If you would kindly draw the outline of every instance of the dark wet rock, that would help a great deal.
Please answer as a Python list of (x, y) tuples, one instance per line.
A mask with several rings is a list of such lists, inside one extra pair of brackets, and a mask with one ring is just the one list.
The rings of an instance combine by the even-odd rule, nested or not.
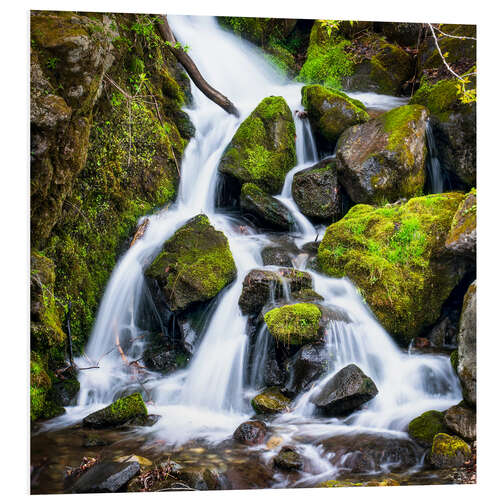
[(240, 200), (240, 207), (242, 214), (255, 220), (256, 225), (266, 229), (270, 229), (286, 231), (290, 230), (294, 224), (294, 219), (285, 205), (264, 191), (256, 185), (251, 183), (245, 183), (241, 189)]
[(321, 241), (312, 241), (304, 244), (301, 249), (312, 256), (318, 255), (317, 254)]
[(426, 122), (429, 112), (422, 106), (414, 105), (395, 108), (363, 124), (349, 128), (343, 133), (338, 142), (337, 157), (339, 161), (337, 168), (339, 181), (345, 188), (351, 199), (356, 203), (366, 203), (370, 204), (386, 201), (393, 202), (401, 198), (410, 198), (423, 191), (426, 176), (425, 163), (427, 154), (426, 139)]
[(129, 481), (140, 472), (140, 467), (138, 462), (124, 462), (120, 463), (114, 462), (103, 462), (97, 464), (92, 467), (81, 476), (78, 479), (70, 489), (70, 493), (112, 493), (123, 490)]
[(419, 40), (419, 33), (424, 29), (421, 23), (407, 23), (385, 22), (378, 23), (378, 28), (388, 41), (397, 43), (403, 46), (416, 46)]
[(268, 359), (267, 359), (264, 367), (263, 382), (265, 386), (282, 386), (285, 382), (285, 372), (280, 366), (275, 356), (272, 357), (268, 355)]
[(429, 340), (434, 347), (442, 347), (447, 344), (450, 344), (456, 336), (457, 332), (457, 327), (454, 323), (449, 316), (445, 316), (433, 327), (429, 334)]
[(261, 414), (272, 414), (279, 413), (289, 410), (290, 399), (282, 394), (279, 388), (275, 387), (272, 387), (267, 389), (252, 399), (251, 404), (256, 413)]
[(285, 249), (280, 247), (270, 246), (265, 248), (261, 251), (261, 255), (263, 262), (264, 266), (271, 265), (286, 267), (292, 267), (292, 260), (289, 252)]
[(225, 474), (232, 489), (236, 490), (245, 489), (258, 489), (269, 488), (273, 483), (273, 472), (271, 468), (264, 465), (254, 458), (256, 457), (251, 455), (248, 460), (243, 463), (229, 463)]
[(107, 446), (112, 443), (111, 442), (110, 440), (103, 437), (98, 434), (89, 434), (84, 436), (82, 444), (83, 447), (87, 448), (96, 447)]
[(296, 470), (301, 470), (304, 465), (303, 459), (295, 449), (291, 447), (283, 447), (278, 454), (273, 458), (273, 463), (275, 467), (280, 469), (289, 471)]
[(233, 435), (233, 438), (237, 441), (243, 444), (251, 445), (255, 445), (260, 444), (264, 442), (267, 431), (267, 427), (265, 423), (260, 421), (250, 421), (244, 422), (238, 426)]
[(476, 402), (476, 282), (474, 281), (469, 287), (464, 298), (463, 306), (460, 321), (458, 337), (458, 364), (457, 371), (462, 386), (464, 398), (469, 404), (475, 406)]
[(462, 466), (472, 455), (470, 446), (463, 440), (456, 436), (451, 436), (445, 433), (440, 433), (435, 436), (432, 444), (432, 448), (429, 454), (429, 460), (431, 464), (438, 468), (449, 468)]
[(177, 474), (178, 478), (184, 483), (190, 487), (196, 490), (208, 490), (208, 486), (206, 482), (204, 477), (203, 470), (191, 470), (181, 469)]
[(467, 407), (463, 404), (459, 404), (451, 407), (444, 412), (444, 421), (447, 427), (455, 434), (468, 441), (476, 440), (476, 415), (475, 411)]
[(435, 435), (447, 431), (443, 413), (435, 410), (431, 410), (426, 412), (414, 419), (409, 423), (408, 432), (410, 436), (422, 446), (427, 447), (431, 447)]
[(178, 369), (186, 367), (187, 359), (185, 354), (172, 350), (168, 351), (160, 349), (147, 349), (144, 353), (143, 360), (146, 367), (151, 370), (163, 373), (170, 373)]
[(459, 207), (453, 219), (450, 230), (447, 237), (445, 245), (446, 249), (453, 255), (457, 257), (464, 257), (474, 261), (476, 257), (476, 191), (474, 188), (465, 198)]
[(291, 293), (291, 296), (294, 301), (305, 302), (321, 302), (325, 298), (312, 289), (304, 289), (298, 290)]
[(340, 370), (329, 380), (318, 394), (312, 398), (312, 402), (323, 412), (332, 416), (338, 416), (348, 414), (357, 409), (366, 402), (372, 399), (378, 394), (378, 390), (371, 378), (367, 376), (355, 364), (350, 364)]
[(154, 425), (162, 418), (161, 415), (151, 414), (145, 418), (145, 419), (141, 417), (140, 421), (141, 419), (142, 424), (139, 424), (145, 427), (150, 427)]
[(310, 344), (304, 346), (290, 359), (286, 363), (287, 380), (284, 390), (287, 395), (295, 395), (309, 389), (313, 382), (322, 376), (326, 371), (328, 363), (327, 355), (323, 346)]
[(179, 229), (175, 233), (164, 245), (162, 251), (146, 271), (146, 276), (157, 283), (161, 288), (168, 307), (173, 311), (181, 310), (199, 302), (206, 301), (216, 296), (221, 290), (236, 278), (236, 268), (226, 236), (220, 231), (215, 230), (206, 215), (198, 215), (191, 219)]
[(292, 192), (293, 198), (302, 213), (307, 217), (314, 221), (323, 222), (332, 222), (338, 220), (342, 214), (342, 200), (336, 172), (336, 167), (339, 160), (333, 159), (327, 159), (310, 168), (303, 170), (295, 175), (292, 184)]
[(131, 395), (117, 400), (110, 405), (87, 416), (83, 420), (84, 427), (98, 428), (115, 427), (126, 423), (136, 418), (145, 419), (147, 416), (147, 410), (141, 395), (138, 392)]
[(203, 472), (203, 478), (208, 490), (228, 490), (232, 488), (225, 474), (213, 468), (205, 468)]
[(312, 288), (312, 279), (309, 273), (289, 268), (283, 268), (276, 271), (271, 271), (255, 269), (249, 272), (244, 280), (241, 294), (238, 302), (241, 310), (245, 314), (258, 314), (262, 308), (270, 299), (273, 292), (276, 299), (283, 296), (283, 288), (282, 281), (287, 282), (291, 292), (294, 292), (304, 288)]
[(80, 383), (76, 377), (72, 377), (64, 380), (59, 381), (53, 384), (51, 391), (53, 401), (58, 404), (62, 406), (68, 406), (74, 403), (78, 394), (80, 387)]

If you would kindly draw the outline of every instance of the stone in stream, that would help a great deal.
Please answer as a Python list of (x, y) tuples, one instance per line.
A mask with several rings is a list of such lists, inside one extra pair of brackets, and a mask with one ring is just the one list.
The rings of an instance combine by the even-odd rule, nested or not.
[(87, 416), (83, 420), (84, 427), (97, 428), (103, 428), (120, 426), (134, 420), (146, 420), (148, 413), (140, 392), (119, 399), (110, 405)]
[(291, 400), (282, 394), (279, 388), (275, 387), (271, 387), (256, 396), (251, 400), (251, 404), (256, 413), (261, 414), (273, 414), (288, 411)]
[(471, 458), (472, 454), (470, 446), (463, 440), (456, 436), (451, 436), (445, 433), (439, 433), (434, 437), (431, 450), (429, 454), (429, 460), (431, 464), (438, 468), (449, 468), (462, 466), (467, 460)]
[(288, 395), (296, 395), (310, 388), (313, 382), (322, 376), (327, 369), (328, 360), (326, 352), (322, 345), (307, 344), (300, 349), (294, 356), (287, 361), (286, 366), (287, 377), (284, 392)]
[(465, 406), (462, 402), (461, 404), (455, 405), (451, 407), (444, 412), (444, 422), (449, 429), (462, 438), (469, 441), (476, 439), (476, 415), (475, 411)]
[(304, 465), (304, 460), (297, 452), (294, 448), (286, 446), (282, 448), (278, 454), (274, 457), (273, 462), (274, 466), (280, 469), (290, 471), (297, 470), (301, 470)]
[(425, 184), (426, 172), (425, 160), (427, 155), (426, 138), (426, 122), (429, 112), (421, 105), (406, 105), (389, 111), (363, 124), (354, 126), (346, 130), (339, 139), (337, 149), (338, 164), (337, 169), (339, 180), (355, 203), (373, 204), (413, 197), (422, 192)]
[(267, 431), (267, 427), (265, 423), (257, 420), (253, 420), (241, 423), (233, 434), (233, 438), (237, 441), (243, 444), (251, 445), (255, 445), (260, 444), (264, 442)]
[(430, 410), (417, 417), (410, 422), (408, 428), (408, 432), (411, 437), (422, 446), (427, 447), (431, 447), (435, 435), (447, 431), (447, 427), (445, 423), (443, 413), (435, 410)]
[(292, 267), (292, 260), (289, 253), (286, 249), (280, 247), (270, 246), (265, 248), (261, 251), (261, 255), (263, 262), (264, 266), (270, 265), (274, 265), (282, 267)]
[(277, 271), (272, 271), (256, 269), (249, 272), (244, 280), (241, 294), (238, 302), (241, 310), (245, 314), (258, 314), (266, 303), (270, 300), (273, 290), (276, 299), (283, 296), (283, 288), (282, 281), (287, 282), (291, 292), (295, 292), (304, 288), (308, 289), (312, 288), (312, 278), (309, 273), (291, 268), (282, 268)]
[(77, 480), (70, 489), (70, 493), (113, 493), (124, 489), (129, 481), (140, 472), (140, 467), (139, 463), (135, 461), (130, 462), (104, 462), (94, 465), (81, 476)]
[(355, 364), (350, 364), (340, 370), (326, 383), (318, 394), (314, 396), (311, 400), (322, 412), (330, 416), (339, 416), (348, 414), (356, 410), (364, 403), (372, 399), (378, 394), (378, 390), (372, 379), (366, 375)]
[(266, 229), (288, 231), (292, 229), (294, 224), (294, 218), (286, 206), (278, 200), (265, 192), (255, 184), (251, 183), (245, 183), (241, 189), (240, 200), (240, 207), (242, 215), (249, 215), (249, 218), (256, 219), (256, 225)]

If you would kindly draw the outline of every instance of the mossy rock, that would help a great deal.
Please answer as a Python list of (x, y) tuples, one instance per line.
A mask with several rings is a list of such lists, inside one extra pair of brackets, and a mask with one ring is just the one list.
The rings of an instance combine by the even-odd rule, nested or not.
[(427, 447), (431, 447), (433, 442), (434, 436), (439, 433), (446, 432), (447, 428), (444, 421), (444, 417), (443, 413), (435, 410), (431, 410), (424, 413), (410, 422), (408, 428), (408, 432), (410, 436), (423, 446)]
[(118, 399), (110, 405), (87, 416), (83, 420), (83, 426), (93, 428), (103, 428), (120, 426), (132, 420), (137, 419), (146, 418), (148, 413), (142, 397), (140, 393), (134, 393), (134, 394)]
[(316, 487), (325, 488), (332, 488), (351, 487), (355, 487), (364, 486), (364, 483), (360, 482), (356, 482), (347, 480), (327, 480), (316, 485)]
[(251, 404), (255, 412), (259, 414), (274, 414), (288, 411), (291, 402), (289, 398), (285, 397), (277, 387), (271, 387), (255, 397), (251, 400)]
[(429, 112), (421, 105), (408, 105), (393, 109), (363, 124), (351, 127), (342, 134), (338, 142), (337, 151), (339, 180), (355, 203), (379, 203), (383, 201), (395, 201), (403, 197), (409, 198), (422, 193), (426, 175), (425, 162), (427, 154), (426, 139), (426, 122)]
[(167, 305), (173, 311), (184, 309), (195, 303), (208, 300), (216, 296), (221, 290), (235, 279), (237, 271), (227, 238), (222, 232), (214, 229), (206, 215), (198, 215), (191, 219), (179, 229), (175, 233), (164, 245), (162, 251), (146, 271), (146, 276), (156, 281), (162, 290)]
[(243, 121), (223, 154), (218, 171), (227, 176), (240, 187), (245, 183), (253, 183), (269, 194), (277, 194), (281, 190), (286, 174), (296, 164), (295, 139), (295, 127), (291, 112), (284, 98), (271, 96), (263, 99), (249, 117)]
[(434, 437), (431, 450), (429, 456), (429, 462), (438, 468), (452, 468), (462, 466), (467, 460), (471, 458), (472, 454), (470, 446), (463, 440), (456, 436), (451, 436), (445, 433), (437, 433)]
[(457, 257), (464, 257), (474, 260), (476, 256), (476, 214), (477, 210), (476, 191), (474, 188), (465, 198), (459, 207), (453, 219), (450, 231), (447, 237), (445, 245), (447, 250), (453, 255)]
[(398, 342), (404, 346), (439, 319), (442, 305), (466, 271), (464, 262), (444, 256), (444, 244), (455, 212), (464, 197), (461, 193), (452, 192), (413, 198), (409, 202), (377, 207), (356, 204), (344, 218), (328, 227), (318, 251), (318, 266), (326, 274), (336, 277), (346, 276), (353, 281), (379, 321)]
[(450, 362), (454, 371), (458, 374), (458, 349), (456, 349), (452, 351), (450, 355)]
[(291, 305), (287, 305), (270, 310), (264, 315), (264, 319), (270, 332), (277, 340), (286, 345), (301, 345), (318, 339), (320, 332), (320, 320), (322, 315), (321, 311), (316, 305), (307, 303), (299, 303)]
[(319, 135), (321, 140), (329, 146), (332, 152), (336, 143), (342, 132), (351, 126), (368, 121), (369, 116), (361, 102), (350, 98), (342, 92), (330, 90), (320, 85), (307, 85), (302, 88), (302, 103), (305, 109), (314, 132)]

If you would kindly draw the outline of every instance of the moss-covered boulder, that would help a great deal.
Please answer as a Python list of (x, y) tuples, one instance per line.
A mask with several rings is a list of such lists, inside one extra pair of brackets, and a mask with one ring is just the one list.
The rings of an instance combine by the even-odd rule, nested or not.
[(457, 90), (458, 79), (452, 79), (443, 80), (431, 85), (425, 78), (420, 87), (411, 99), (409, 104), (418, 104), (423, 105), (429, 109), (431, 117), (430, 123), (432, 127), (440, 164), (455, 179), (467, 186), (471, 187), (476, 185), (476, 106), (475, 102), (467, 103), (461, 102)]
[(286, 295), (285, 288), (287, 288), (289, 293), (293, 293), (312, 288), (312, 278), (309, 273), (291, 268), (281, 268), (275, 271), (256, 269), (250, 271), (246, 276), (243, 282), (242, 291), (239, 300), (239, 306), (243, 314), (259, 314), (264, 305), (272, 299), (278, 299)]
[(87, 416), (83, 420), (83, 426), (91, 428), (100, 428), (115, 427), (124, 424), (133, 420), (138, 420), (145, 419), (148, 414), (147, 409), (139, 392), (119, 399), (110, 405)]
[(410, 422), (408, 428), (409, 435), (421, 445), (427, 447), (431, 447), (435, 435), (447, 431), (447, 427), (445, 423), (443, 413), (435, 410), (431, 410), (424, 413)]
[(251, 400), (251, 404), (255, 412), (259, 414), (274, 414), (288, 411), (291, 402), (290, 399), (283, 395), (278, 387), (271, 387), (256, 396)]
[(281, 190), (286, 174), (296, 164), (295, 139), (295, 127), (291, 111), (283, 97), (272, 96), (264, 98), (247, 119), (241, 124), (224, 153), (219, 165), (219, 171), (228, 177), (227, 181), (240, 187), (245, 183), (254, 183), (269, 194), (277, 194)]
[(413, 47), (417, 45), (419, 41), (419, 37), (424, 28), (423, 23), (409, 23), (387, 22), (381, 22), (376, 24), (378, 24), (378, 28), (389, 42), (395, 42), (402, 46), (409, 47)]
[(409, 198), (423, 192), (426, 174), (425, 163), (427, 152), (425, 131), (428, 112), (423, 106), (402, 106), (385, 113), (363, 124), (354, 126), (346, 130), (339, 139), (337, 151), (339, 180), (346, 189), (351, 199), (357, 203), (379, 203), (383, 200), (394, 201), (403, 197)]
[(476, 324), (477, 320), (476, 303), (476, 282), (474, 281), (469, 287), (465, 295), (460, 319), (459, 330), (457, 341), (458, 341), (457, 371), (462, 387), (464, 398), (469, 404), (475, 406), (476, 402)]
[(431, 450), (429, 454), (429, 462), (438, 468), (452, 468), (462, 466), (467, 460), (471, 458), (472, 454), (470, 446), (463, 440), (456, 436), (451, 436), (445, 433), (440, 433), (434, 436)]
[(477, 209), (476, 200), (476, 191), (474, 188), (465, 198), (459, 207), (453, 219), (452, 224), (445, 243), (446, 249), (455, 256), (467, 258), (471, 260), (475, 260), (476, 254), (476, 213)]
[(339, 219), (342, 214), (342, 197), (337, 176), (337, 167), (338, 161), (335, 159), (328, 159), (322, 161), (315, 165), (296, 174), (293, 179), (292, 186), (292, 195), (295, 202), (304, 215), (314, 221), (319, 222), (326, 222), (330, 223)]
[(302, 103), (306, 111), (313, 130), (320, 141), (324, 145), (323, 149), (333, 151), (336, 143), (342, 132), (351, 126), (368, 121), (369, 117), (364, 105), (359, 101), (350, 98), (342, 92), (330, 90), (320, 85), (307, 85), (302, 88)]
[(300, 454), (293, 448), (288, 446), (284, 446), (280, 451), (273, 459), (273, 463), (274, 467), (287, 471), (295, 471), (303, 469), (304, 464), (304, 460)]
[(320, 335), (320, 321), (322, 314), (320, 309), (316, 305), (307, 303), (299, 303), (291, 305), (287, 305), (270, 310), (263, 316), (270, 333), (280, 342), (286, 345), (301, 345), (318, 339)]
[(287, 207), (281, 202), (265, 192), (255, 184), (249, 183), (245, 183), (241, 189), (240, 200), (240, 207), (242, 214), (248, 216), (255, 221), (258, 226), (269, 229), (288, 231), (294, 226), (294, 219)]
[(437, 321), (441, 313), (441, 307), (465, 272), (464, 262), (445, 256), (444, 245), (454, 214), (465, 195), (453, 192), (414, 198), (406, 203), (399, 203), (378, 208), (366, 205), (355, 205), (343, 219), (329, 226), (320, 245), (318, 253), (318, 267), (327, 274), (336, 277), (346, 276), (354, 282), (380, 322), (397, 341), (406, 345), (426, 328)]
[(161, 252), (146, 271), (146, 276), (156, 282), (162, 290), (165, 302), (172, 311), (184, 309), (195, 303), (213, 298), (226, 286), (235, 279), (237, 271), (227, 238), (222, 232), (214, 229), (206, 215), (197, 215), (176, 231), (170, 239), (166, 241)]
[(311, 399), (312, 403), (323, 413), (330, 416), (340, 416), (348, 414), (358, 409), (360, 406), (374, 398), (378, 394), (378, 390), (372, 379), (365, 374), (361, 369), (354, 364), (349, 364), (337, 372), (322, 388), (320, 392)]

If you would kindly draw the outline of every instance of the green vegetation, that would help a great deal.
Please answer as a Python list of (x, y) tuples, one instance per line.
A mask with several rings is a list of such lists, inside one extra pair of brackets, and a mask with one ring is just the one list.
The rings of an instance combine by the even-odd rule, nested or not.
[(432, 410), (426, 412), (414, 419), (409, 424), (408, 431), (410, 436), (422, 445), (429, 447), (431, 446), (435, 435), (446, 431), (447, 429), (444, 420), (444, 416), (442, 412)]
[(128, 396), (118, 399), (110, 405), (89, 415), (83, 419), (84, 426), (99, 428), (112, 427), (124, 424), (130, 420), (147, 417), (148, 412), (140, 393), (136, 392)]
[(252, 399), (251, 404), (255, 412), (259, 414), (272, 414), (287, 411), (290, 403), (290, 399), (284, 396), (277, 387), (271, 387), (266, 390)]

